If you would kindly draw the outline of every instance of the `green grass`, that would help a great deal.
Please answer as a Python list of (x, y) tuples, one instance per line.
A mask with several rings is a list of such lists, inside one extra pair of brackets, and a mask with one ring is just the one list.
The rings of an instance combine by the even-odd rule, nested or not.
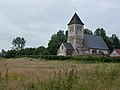
[(57, 61), (49, 60), (51, 61), (45, 60), (25, 58), (19, 58), (17, 59), (0, 59), (0, 90), (120, 90), (120, 64), (118, 63), (85, 63), (77, 61)]

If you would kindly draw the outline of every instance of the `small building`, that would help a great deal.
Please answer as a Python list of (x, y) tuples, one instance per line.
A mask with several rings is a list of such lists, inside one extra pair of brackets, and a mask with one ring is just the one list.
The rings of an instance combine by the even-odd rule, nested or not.
[(70, 56), (76, 56), (84, 54), (100, 54), (104, 55), (103, 54), (107, 55), (109, 54), (109, 50), (106, 44), (101, 36), (97, 36), (93, 35), (84, 34), (84, 24), (76, 13), (75, 13), (72, 18), (68, 24), (68, 34), (67, 43), (62, 43), (59, 49), (58, 50), (57, 55)]
[(69, 56), (73, 56), (74, 49), (70, 43), (62, 43), (60, 47), (59, 46), (58, 54), (56, 55)]
[(120, 49), (114, 49), (112, 53), (109, 55), (112, 57), (120, 57)]

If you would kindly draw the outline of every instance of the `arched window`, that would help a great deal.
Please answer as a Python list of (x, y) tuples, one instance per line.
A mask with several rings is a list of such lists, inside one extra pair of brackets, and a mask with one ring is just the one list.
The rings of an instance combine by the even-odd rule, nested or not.
[(95, 53), (97, 53), (97, 50), (94, 50)]
[(74, 26), (70, 26), (70, 32), (74, 32)]
[(99, 52), (100, 53), (101, 53), (100, 49)]
[(63, 51), (63, 47), (62, 45), (62, 49)]
[(92, 50), (92, 53), (94, 53), (94, 50)]
[(97, 50), (92, 50), (92, 53), (97, 53)]

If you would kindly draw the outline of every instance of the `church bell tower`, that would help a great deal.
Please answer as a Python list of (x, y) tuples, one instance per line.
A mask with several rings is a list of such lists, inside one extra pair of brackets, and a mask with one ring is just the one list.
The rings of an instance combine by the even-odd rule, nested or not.
[(84, 23), (80, 20), (79, 16), (75, 13), (70, 21), (68, 25), (68, 34), (67, 43), (71, 43), (74, 49), (78, 51), (85, 49), (84, 48), (84, 44), (83, 46), (84, 42)]

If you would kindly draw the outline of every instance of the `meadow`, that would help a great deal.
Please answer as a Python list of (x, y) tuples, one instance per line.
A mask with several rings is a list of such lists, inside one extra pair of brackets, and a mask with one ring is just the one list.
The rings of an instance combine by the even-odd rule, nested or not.
[(72, 60), (58, 61), (60, 60), (47, 60), (28, 58), (18, 58), (16, 59), (0, 59), (0, 90), (120, 90), (120, 63), (97, 63), (99, 62), (93, 63), (86, 63), (78, 61)]

